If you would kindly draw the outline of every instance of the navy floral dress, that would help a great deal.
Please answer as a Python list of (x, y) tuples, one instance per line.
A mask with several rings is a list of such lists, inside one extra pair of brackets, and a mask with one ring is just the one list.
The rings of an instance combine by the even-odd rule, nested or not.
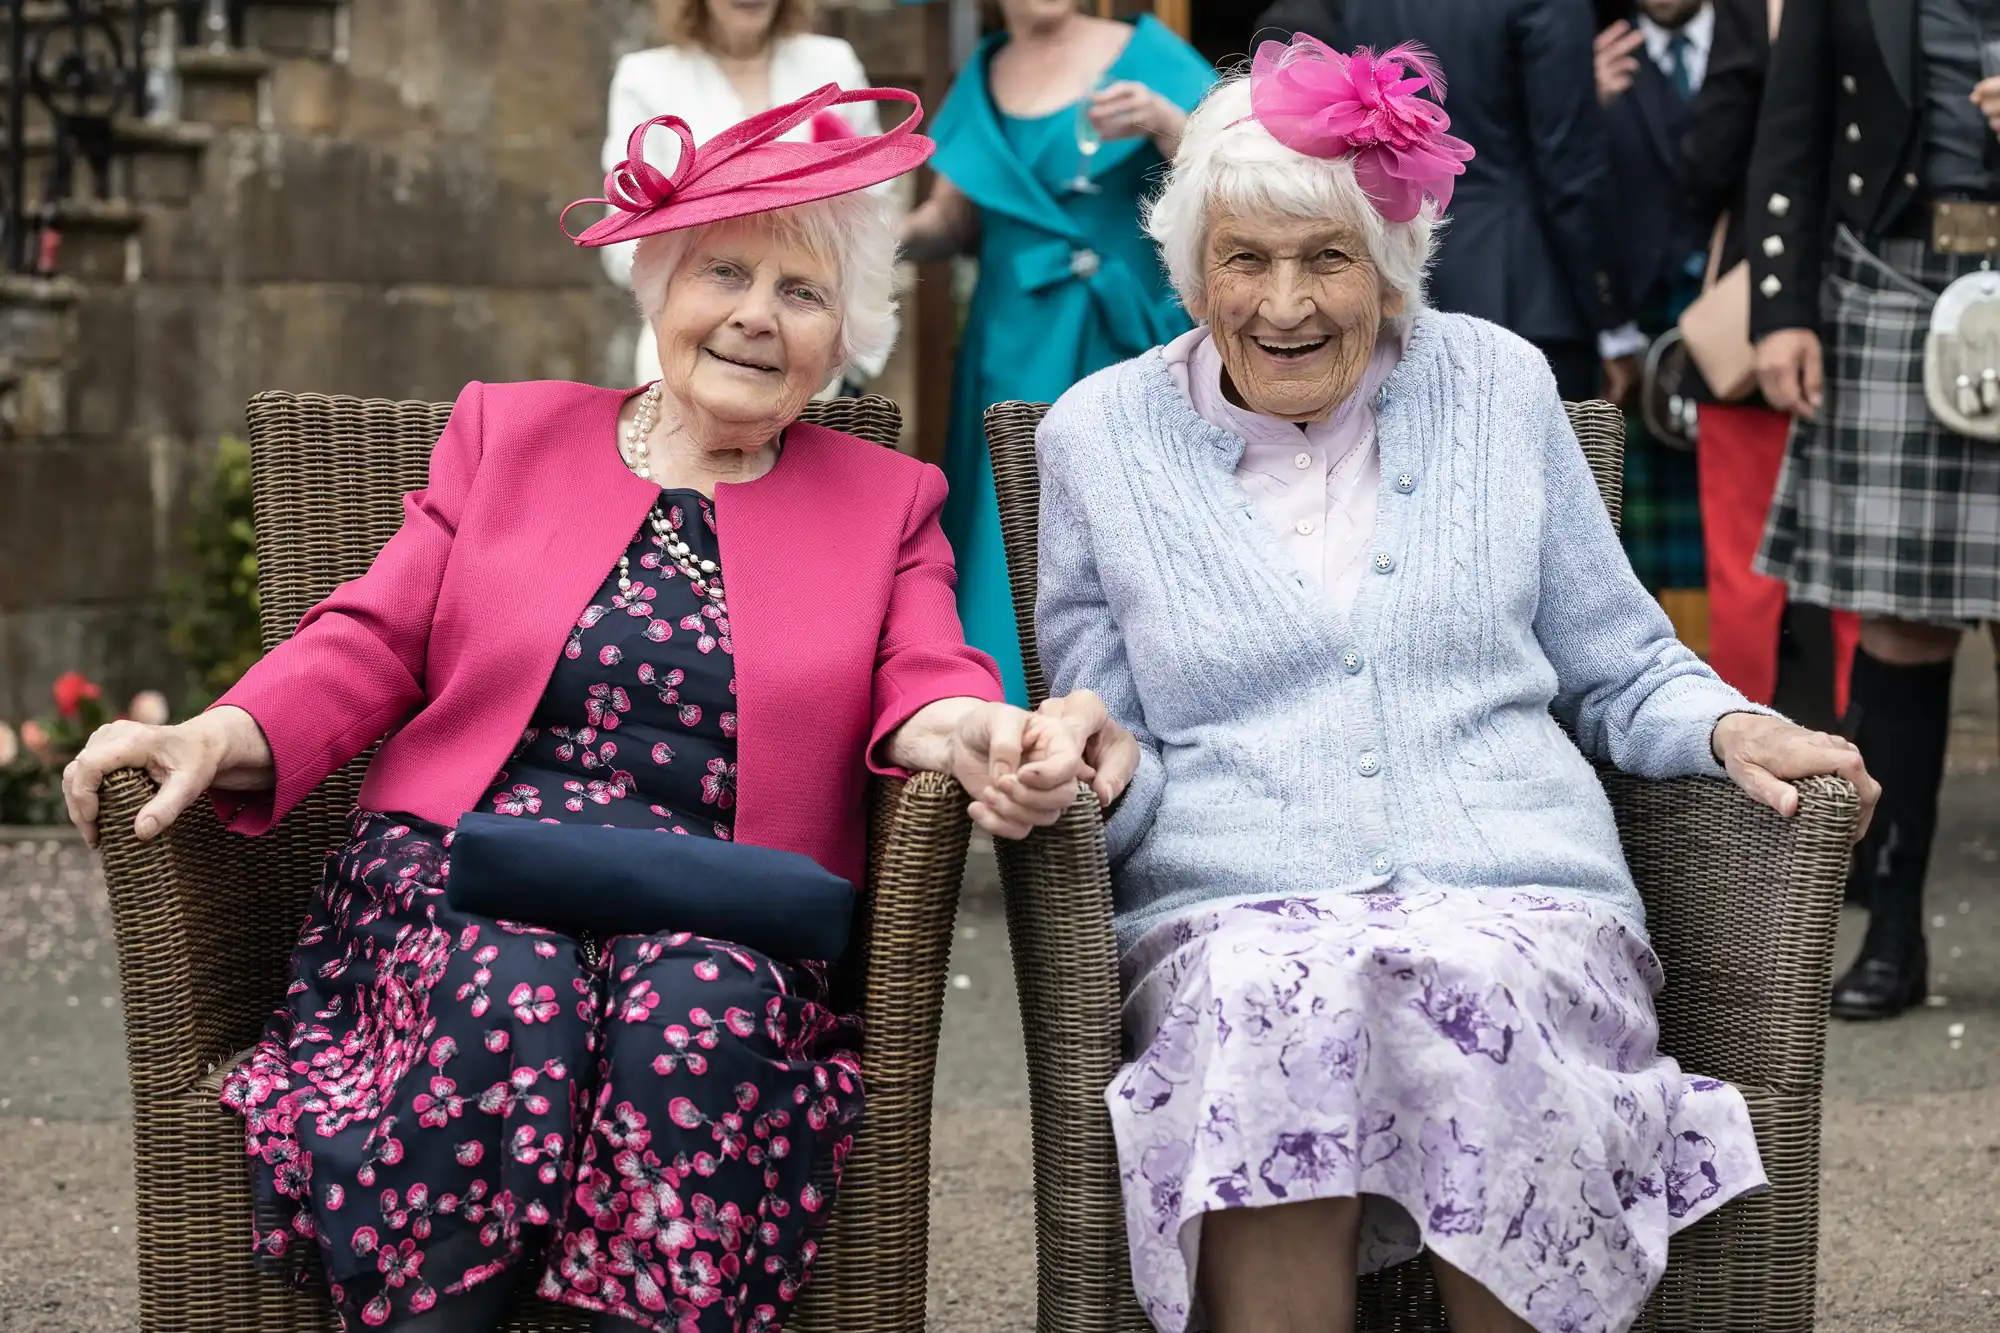
[[(446, 905), (451, 831), (411, 817), (357, 809), (349, 842), (333, 850), (294, 955), (294, 979), (260, 1046), (225, 1082), (224, 1103), (244, 1117), (257, 1206), (256, 1253), (305, 1279), (320, 1269), (347, 1328), (391, 1326), (534, 1263), (540, 1296), (670, 1333), (780, 1330), (807, 1280), (863, 1102), (852, 1024), (828, 1011), (823, 966), (682, 933), (578, 940), (536, 926), (467, 916)], [(730, 838), (735, 797), (735, 687), (727, 616), (698, 595), (644, 524), (628, 552), (633, 587), (621, 594), (615, 567), (573, 628), (528, 730), (480, 807), (523, 818), (655, 828), (670, 836)], [(697, 558), (721, 562), (711, 507), (694, 491), (668, 491), (660, 503)], [(589, 866), (579, 865), (576, 891), (589, 892)]]

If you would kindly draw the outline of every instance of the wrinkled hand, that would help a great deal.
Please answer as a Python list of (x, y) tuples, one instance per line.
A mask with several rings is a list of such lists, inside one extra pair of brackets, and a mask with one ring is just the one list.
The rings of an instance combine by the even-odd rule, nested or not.
[(1990, 127), (1996, 134), (2000, 134), (2000, 77), (1984, 78), (1975, 85), (1968, 98), (1986, 119)]
[(1081, 740), (1057, 719), (1042, 717), (1005, 704), (985, 703), (965, 712), (951, 738), (951, 772), (973, 799), (968, 811), (976, 825), (995, 837), (1023, 839), (1035, 828), (1054, 824), (1073, 801), (1085, 768)]
[(1593, 51), (1596, 88), (1600, 106), (1607, 106), (1632, 87), (1638, 68), (1638, 61), (1634, 53), (1644, 45), (1644, 34), (1626, 20), (1619, 20), (1603, 30), (1594, 38)]
[(1812, 419), (1816, 417), (1821, 405), (1823, 384), (1821, 344), (1816, 333), (1809, 329), (1779, 329), (1765, 336), (1756, 345), (1757, 373), (1760, 391), (1770, 406), (1780, 411)]
[(1102, 809), (1108, 810), (1123, 792), (1139, 766), (1139, 746), (1131, 732), (1111, 718), (1101, 698), (1090, 690), (1079, 690), (1063, 697), (1049, 699), (1038, 709), (1038, 715), (1059, 720), (1071, 730), (1081, 746), (1085, 769), (1081, 779), (1088, 782)]
[(1637, 356), (1628, 356), (1603, 360), (1604, 385), (1602, 395), (1604, 399), (1622, 408), (1629, 405), (1643, 377)]
[(211, 788), (255, 791), (270, 786), (270, 750), (257, 723), (242, 709), (223, 707), (175, 726), (147, 725), (125, 719), (98, 728), (63, 772), (62, 788), (69, 817), (93, 848), (99, 843), (99, 790), (106, 774), (125, 768), (143, 768), (159, 787), (157, 793), (137, 814), (134, 831), (140, 840), (150, 840), (171, 825), (195, 799)]
[(1100, 136), (1107, 141), (1157, 133), (1161, 124), (1162, 97), (1144, 84), (1123, 79), (1094, 94), (1089, 115)]
[(1789, 818), (1797, 812), (1799, 797), (1792, 781), (1815, 776), (1840, 776), (1854, 785), (1860, 796), (1860, 815), (1855, 832), (1856, 841), (1867, 831), (1882, 788), (1867, 772), (1858, 748), (1846, 738), (1808, 730), (1784, 720), (1757, 714), (1739, 713), (1724, 716), (1715, 726), (1711, 739), (1712, 751), (1734, 782), (1754, 799)]

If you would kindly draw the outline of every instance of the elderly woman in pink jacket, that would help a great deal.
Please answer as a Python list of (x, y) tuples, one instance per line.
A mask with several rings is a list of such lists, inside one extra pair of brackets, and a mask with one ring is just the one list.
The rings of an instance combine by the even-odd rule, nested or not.
[[(388, 732), (298, 939), (293, 981), (260, 1046), (228, 1079), (223, 1100), (245, 1119), (261, 1259), (303, 1272), (319, 1267), (346, 1327), (496, 1329), (523, 1266), (542, 1298), (597, 1313), (599, 1327), (714, 1333), (781, 1328), (810, 1271), (863, 1098), (850, 1021), (829, 1009), (822, 965), (680, 932), (587, 938), (459, 910), (445, 894), (456, 825), (467, 812), (753, 843), (806, 856), (851, 881), (863, 874), (863, 794), (869, 772), (947, 771), (966, 784), (979, 825), (1009, 838), (1056, 819), (1083, 777), (1114, 797), (1137, 760), (1130, 741), (1083, 698), (1039, 718), (1004, 705), (993, 662), (965, 646), (953, 607), (951, 554), (937, 523), (945, 487), (937, 469), (796, 418), (843, 358), (885, 341), (894, 239), (867, 187), (918, 165), (931, 147), (905, 123), (885, 136), (814, 145), (780, 138), (832, 104), (897, 94), (828, 88), (695, 145), (672, 116), (641, 126), (606, 186), (610, 213), (577, 238), (587, 246), (636, 239), (635, 279), (662, 349), (662, 379), (639, 391), (554, 383), (468, 386), (435, 450), (428, 487), (407, 497), (405, 523), (364, 576), (336, 591), (207, 715), (172, 728), (118, 722), (97, 734), (64, 779), (73, 819), (94, 836), (103, 773), (142, 765), (163, 784), (135, 830), (154, 837), (205, 790), (237, 832), (262, 834), (332, 771)], [(682, 145), (670, 173), (644, 160), (647, 131)], [(575, 865), (576, 893), (594, 891), (588, 860)]]

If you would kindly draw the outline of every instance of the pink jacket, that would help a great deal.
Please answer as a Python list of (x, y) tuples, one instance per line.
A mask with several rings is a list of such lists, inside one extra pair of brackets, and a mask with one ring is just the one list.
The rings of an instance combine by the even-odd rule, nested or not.
[[(275, 758), (276, 790), (247, 797), (215, 793), (218, 814), (238, 833), (262, 834), (330, 773), (388, 732), (360, 790), (361, 805), (451, 825), (476, 802), (521, 738), (569, 631), (639, 527), (658, 490), (629, 472), (617, 451), (617, 413), (630, 393), (556, 381), (466, 387), (431, 458), (428, 488), (405, 497), (405, 522), (364, 576), (342, 586), (305, 616), (295, 636), (262, 659), (220, 702), (244, 708), (261, 724)], [(1003, 698), (993, 661), (965, 645), (955, 607), (953, 554), (937, 522), (947, 489), (939, 469), (840, 433), (801, 423), (788, 429), (779, 462), (760, 480), (717, 486), (714, 506), (729, 595), (739, 720), (738, 838), (804, 854), (859, 884), (865, 863), (864, 793), (869, 770), (886, 774), (879, 743), (922, 706), (947, 697)]]

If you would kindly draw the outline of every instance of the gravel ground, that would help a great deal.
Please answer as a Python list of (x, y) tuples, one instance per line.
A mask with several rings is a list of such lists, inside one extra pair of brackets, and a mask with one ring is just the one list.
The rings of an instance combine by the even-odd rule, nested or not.
[[(1935, 953), (1933, 1006), (1891, 1025), (1835, 1027), (1829, 1045), (1819, 1328), (1825, 1333), (1979, 1333), (2000, 1328), (2000, 978), (2000, 779), (1990, 657), (1975, 649), (1961, 673), (1956, 743), (1929, 895)], [(124, 1333), (138, 1324), (132, 1274), (129, 1111), (109, 914), (93, 859), (76, 842), (38, 840), (0, 843), (0, 1187), (0, 1332)], [(1020, 1034), (990, 854), (975, 856), (955, 949), (938, 1080), (930, 1327), (934, 1333), (1013, 1333), (1033, 1327), (1032, 1225), (1025, 1079)], [(1843, 956), (1858, 944), (1859, 920), (1843, 922)]]

